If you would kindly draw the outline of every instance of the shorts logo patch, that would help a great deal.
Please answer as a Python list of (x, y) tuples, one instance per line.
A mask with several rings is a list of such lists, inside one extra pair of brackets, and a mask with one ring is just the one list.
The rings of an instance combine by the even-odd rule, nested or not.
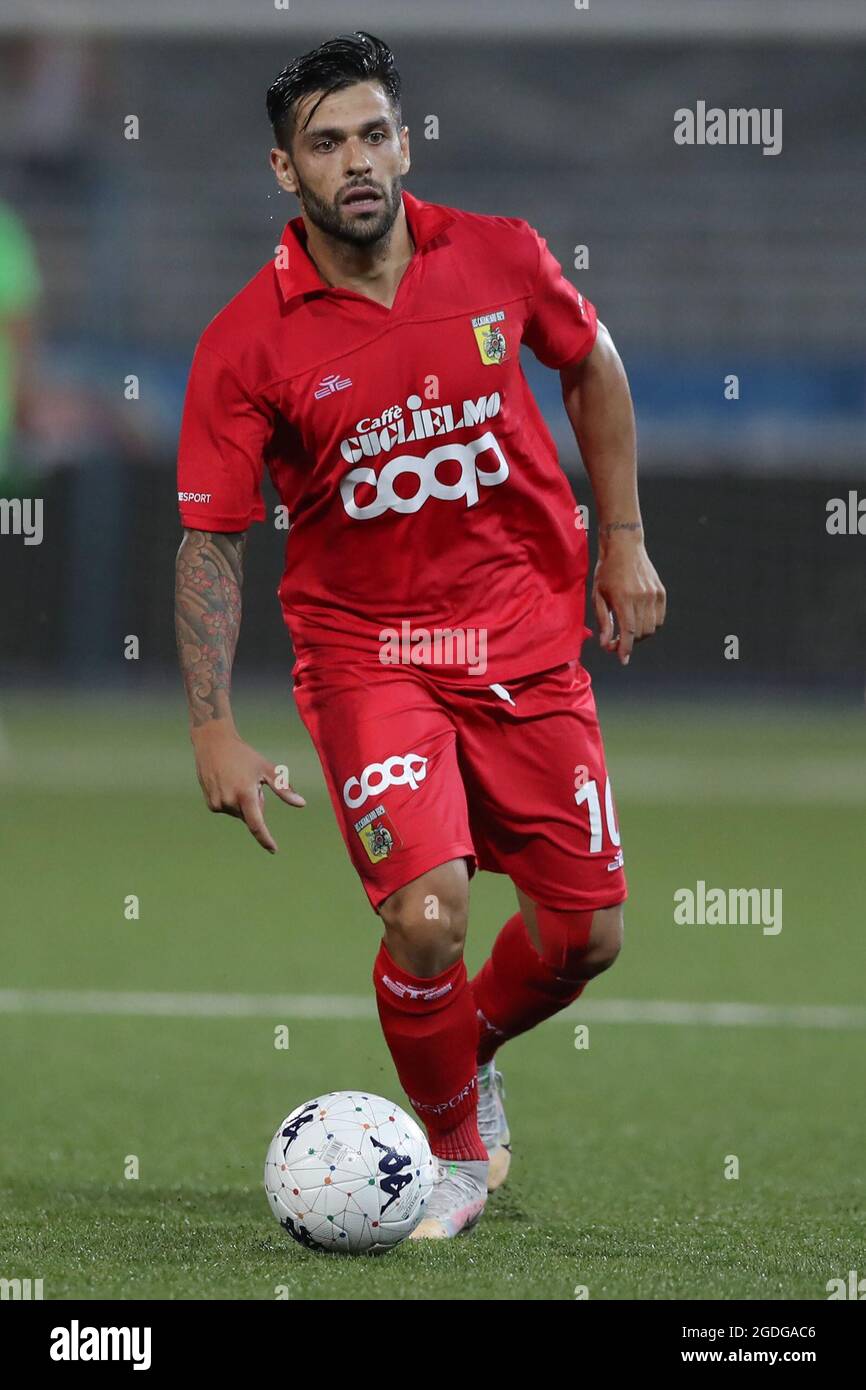
[(371, 862), (375, 863), (387, 858), (395, 847), (399, 843), (393, 823), (385, 811), (384, 806), (379, 805), (353, 825)]
[(499, 365), (508, 358), (508, 346), (504, 333), (500, 325), (506, 317), (503, 310), (493, 313), (472, 318), (471, 322), (478, 346), (482, 362), (486, 365)]
[(409, 785), (414, 792), (426, 776), (426, 767), (428, 759), (414, 752), (410, 752), (402, 756), (392, 756), (383, 763), (373, 763), (364, 768), (360, 777), (349, 778), (343, 786), (343, 798), (345, 805), (351, 809), (356, 809), (372, 796), (381, 794), (391, 786)]
[(614, 859), (607, 864), (607, 871), (612, 872), (622, 868), (624, 864), (624, 858), (622, 849), (621, 848), (617, 850)]

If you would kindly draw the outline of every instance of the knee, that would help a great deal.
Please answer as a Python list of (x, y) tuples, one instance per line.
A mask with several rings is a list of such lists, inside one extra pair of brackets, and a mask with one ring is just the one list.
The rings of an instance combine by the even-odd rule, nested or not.
[(593, 920), (588, 943), (585, 964), (591, 967), (594, 974), (601, 973), (614, 964), (622, 948), (624, 932), (623, 907), (620, 903), (614, 907), (596, 911), (593, 915)]
[(621, 950), (623, 941), (623, 915), (622, 904), (611, 908), (582, 912), (561, 912), (539, 907), (537, 911), (538, 930), (542, 949), (542, 959), (555, 970), (561, 978), (575, 981), (590, 978), (610, 968)]
[(468, 875), (464, 860), (458, 860), (436, 869), (407, 885), (390, 896), (378, 909), (384, 925), (385, 940), (388, 951), (396, 963), (419, 977), (426, 978), (442, 973), (461, 957), (466, 934), (468, 914)]

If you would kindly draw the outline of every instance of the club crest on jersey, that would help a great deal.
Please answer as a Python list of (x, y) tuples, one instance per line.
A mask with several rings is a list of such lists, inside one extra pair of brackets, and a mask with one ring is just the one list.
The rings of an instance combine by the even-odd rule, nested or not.
[(505, 312), (501, 310), (496, 312), (472, 318), (471, 322), (478, 346), (482, 362), (486, 365), (498, 365), (507, 359), (508, 347), (501, 325), (505, 319)]
[(383, 805), (379, 805), (353, 825), (371, 862), (378, 862), (388, 857), (398, 842), (393, 823), (386, 814)]

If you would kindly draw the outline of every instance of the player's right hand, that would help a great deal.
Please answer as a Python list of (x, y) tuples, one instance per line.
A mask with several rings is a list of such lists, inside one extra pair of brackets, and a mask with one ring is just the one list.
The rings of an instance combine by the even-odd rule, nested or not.
[(268, 785), (277, 796), (289, 805), (303, 808), (305, 799), (279, 776), (276, 766), (241, 739), (230, 720), (216, 719), (194, 728), (191, 735), (195, 751), (196, 771), (209, 809), (216, 813), (224, 813), (242, 819), (258, 843), (272, 854), (279, 848), (267, 828), (264, 816), (264, 786)]

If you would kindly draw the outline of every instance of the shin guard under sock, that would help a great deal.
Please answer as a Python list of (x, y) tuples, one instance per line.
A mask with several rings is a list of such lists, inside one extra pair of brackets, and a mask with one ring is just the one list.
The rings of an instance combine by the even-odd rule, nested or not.
[(477, 1058), (479, 1065), (489, 1061), (503, 1042), (526, 1031), (560, 1011), (580, 996), (587, 981), (562, 979), (539, 955), (531, 941), (521, 914), (517, 913), (506, 922), (495, 940), (491, 955), (470, 983), (478, 1014), (480, 1030)]
[(382, 939), (373, 970), (379, 1019), (401, 1083), (421, 1121), (426, 1125), (432, 1152), (442, 1159), (486, 1160), (488, 1155), (477, 1128), (476, 1050), (478, 1039), (478, 1020), (463, 958), (433, 978), (416, 977), (395, 963)]

